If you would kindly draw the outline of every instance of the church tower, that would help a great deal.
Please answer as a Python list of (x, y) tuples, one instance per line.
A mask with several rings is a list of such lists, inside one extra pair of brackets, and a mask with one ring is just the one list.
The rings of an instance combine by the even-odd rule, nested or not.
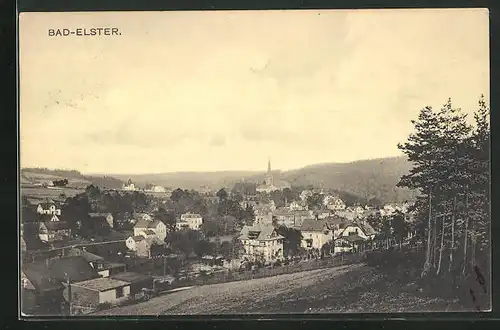
[(273, 185), (273, 178), (271, 168), (271, 163), (269, 158), (268, 162), (268, 166), (266, 178), (266, 185), (269, 186)]

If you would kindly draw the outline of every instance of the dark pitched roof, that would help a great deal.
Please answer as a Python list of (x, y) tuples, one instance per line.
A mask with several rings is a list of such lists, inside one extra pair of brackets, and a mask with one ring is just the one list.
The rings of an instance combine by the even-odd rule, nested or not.
[(351, 235), (342, 237), (344, 239), (352, 243), (361, 242), (359, 241), (363, 241), (365, 240), (361, 237), (357, 235)]
[(69, 277), (72, 282), (78, 282), (87, 280), (99, 277), (97, 273), (90, 265), (83, 256), (71, 256), (61, 258), (54, 261), (50, 268), (54, 277), (61, 280), (65, 280), (67, 274), (68, 278)]
[(330, 216), (325, 219), (327, 223), (331, 226), (339, 226), (342, 224), (343, 224), (347, 223), (347, 219), (343, 218), (344, 217), (334, 216)]
[(67, 222), (63, 221), (56, 221), (50, 222), (44, 222), (43, 223), (47, 229), (48, 230), (62, 230), (69, 229), (69, 226)]
[(131, 272), (123, 272), (125, 273), (114, 274), (116, 275), (111, 275), (110, 278), (132, 283), (147, 281), (152, 281), (154, 277), (150, 276)]
[(31, 283), (35, 288), (37, 292), (41, 293), (43, 292), (62, 289), (64, 288), (60, 280), (55, 279), (50, 270), (44, 263), (23, 263), (22, 268), (23, 272)]
[(135, 228), (156, 228), (157, 226), (161, 221), (159, 220), (151, 220), (151, 221), (143, 219), (141, 219), (137, 221), (135, 225)]
[(362, 222), (358, 225), (360, 225), (360, 227), (367, 236), (374, 235), (376, 234), (376, 232), (370, 224), (366, 222)]
[(315, 231), (320, 232), (326, 229), (330, 229), (328, 225), (327, 221), (323, 220), (305, 219), (300, 228), (301, 231)]
[(248, 239), (263, 240), (276, 239), (283, 238), (283, 236), (276, 234), (276, 236), (272, 236), (275, 232), (275, 228), (271, 225), (264, 225), (256, 224), (252, 226), (244, 226), (241, 232), (240, 239)]
[(86, 261), (90, 263), (91, 262), (102, 261), (105, 259), (102, 257), (83, 250), (75, 248), (73, 248), (66, 252), (67, 257), (68, 256), (79, 256), (83, 257)]

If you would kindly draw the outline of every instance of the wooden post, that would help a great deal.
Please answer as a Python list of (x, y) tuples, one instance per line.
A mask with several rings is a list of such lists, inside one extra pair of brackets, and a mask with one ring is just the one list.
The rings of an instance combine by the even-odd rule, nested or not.
[(72, 295), (71, 284), (69, 276), (66, 275), (67, 279), (67, 283), (66, 281), (68, 288), (68, 307), (70, 317), (72, 314), (73, 316), (72, 305)]

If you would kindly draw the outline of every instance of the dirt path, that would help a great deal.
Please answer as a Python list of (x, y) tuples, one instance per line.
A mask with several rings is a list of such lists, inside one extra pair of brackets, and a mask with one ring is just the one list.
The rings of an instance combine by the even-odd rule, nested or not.
[[(235, 313), (235, 309), (248, 308), (253, 312), (266, 313), (258, 307), (267, 301), (274, 301), (278, 296), (290, 293), (300, 288), (313, 287), (320, 280), (328, 279), (333, 280), (334, 277), (360, 266), (346, 266), (341, 267), (309, 271), (298, 273), (281, 275), (272, 277), (195, 287), (188, 290), (173, 293), (154, 298), (146, 302), (103, 311), (93, 314), (97, 315), (147, 315), (170, 314), (216, 314)], [(266, 311), (272, 313), (277, 311)], [(237, 313), (246, 313), (241, 311)]]
[(146, 302), (98, 312), (92, 315), (159, 315), (232, 314), (317, 313), (390, 312), (434, 311), (457, 310), (456, 302), (422, 296), (411, 287), (394, 286), (386, 281), (375, 269), (360, 264), (347, 266), (309, 271), (266, 278), (196, 287), (186, 290), (157, 297)]

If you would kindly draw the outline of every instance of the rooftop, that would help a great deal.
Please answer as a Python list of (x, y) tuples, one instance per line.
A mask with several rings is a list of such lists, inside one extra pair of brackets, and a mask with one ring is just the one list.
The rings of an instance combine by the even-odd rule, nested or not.
[(85, 288), (90, 290), (102, 292), (129, 285), (129, 283), (124, 281), (110, 278), (97, 278), (80, 282), (71, 284), (74, 286)]
[(111, 275), (110, 278), (114, 279), (131, 283), (144, 281), (153, 280), (153, 278), (154, 277), (145, 275), (132, 272), (123, 272), (125, 273), (120, 273), (115, 275)]
[(263, 240), (278, 239), (283, 238), (283, 236), (276, 234), (275, 228), (271, 225), (266, 225), (256, 224), (252, 226), (244, 226), (241, 232), (240, 239), (246, 239)]
[(307, 231), (320, 232), (326, 229), (329, 229), (329, 225), (327, 221), (325, 220), (321, 220), (305, 219), (300, 228), (301, 231)]

